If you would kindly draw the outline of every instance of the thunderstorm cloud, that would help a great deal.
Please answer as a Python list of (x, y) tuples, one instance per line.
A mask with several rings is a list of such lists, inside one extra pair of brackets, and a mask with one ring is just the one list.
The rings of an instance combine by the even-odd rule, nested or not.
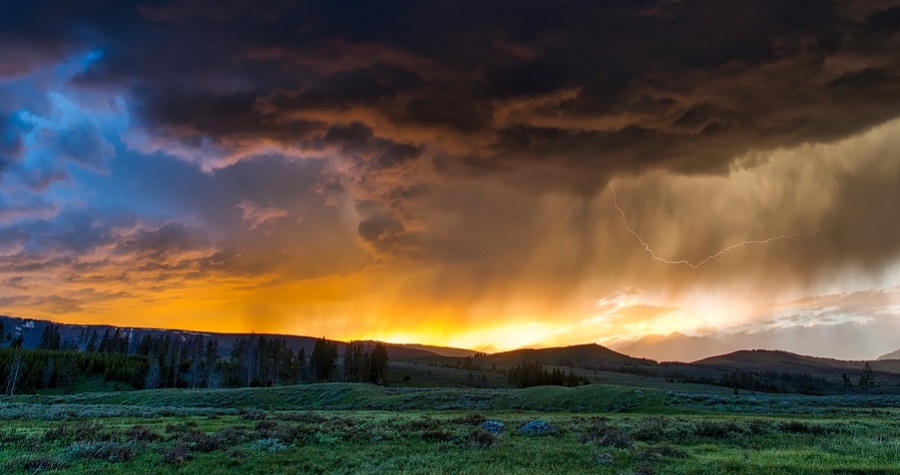
[[(51, 2), (5, 2), (0, 8), (0, 278), (2, 312), (61, 320), (232, 331), (267, 331), (489, 347), (620, 341), (673, 332), (716, 336), (735, 346), (791, 347), (810, 354), (876, 357), (866, 343), (900, 321), (900, 2), (835, 0), (720, 2), (715, 0), (464, 2), (377, 2), (197, 0)], [(855, 343), (816, 336), (852, 327)], [(661, 261), (704, 262), (699, 266), (671, 265)]]

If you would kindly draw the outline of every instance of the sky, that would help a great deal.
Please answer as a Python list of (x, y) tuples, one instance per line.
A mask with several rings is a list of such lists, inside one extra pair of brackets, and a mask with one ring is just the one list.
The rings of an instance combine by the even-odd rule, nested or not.
[(55, 321), (232, 332), (264, 332), (449, 345), (490, 351), (586, 343), (615, 344), (674, 332), (727, 340), (732, 346), (774, 348), (840, 358), (871, 358), (900, 346), (900, 0), (768, 1), (669, 0), (472, 2), (180, 0), (182, 1), (52, 1), (0, 3), (0, 313)]

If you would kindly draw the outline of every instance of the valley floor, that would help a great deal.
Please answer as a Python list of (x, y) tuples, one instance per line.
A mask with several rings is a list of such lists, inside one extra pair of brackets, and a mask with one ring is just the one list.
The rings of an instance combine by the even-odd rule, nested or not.
[[(209, 391), (167, 390), (84, 394), (68, 396), (28, 396), (0, 399), (0, 473), (119, 474), (425, 474), (704, 474), (727, 473), (743, 474), (900, 473), (900, 401), (898, 397), (821, 398), (756, 394), (735, 396), (695, 391), (688, 393), (624, 386), (592, 385), (575, 388), (544, 387), (525, 389), (398, 389), (349, 384), (326, 384), (309, 386)], [(519, 429), (537, 419), (545, 434), (525, 433)], [(496, 434), (485, 429), (498, 427), (483, 421), (501, 421), (505, 430)]]

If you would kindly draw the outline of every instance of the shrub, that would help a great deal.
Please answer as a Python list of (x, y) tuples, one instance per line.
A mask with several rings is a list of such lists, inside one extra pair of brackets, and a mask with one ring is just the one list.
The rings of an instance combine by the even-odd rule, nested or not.
[(695, 424), (695, 432), (698, 436), (719, 439), (726, 438), (736, 433), (742, 433), (743, 429), (737, 424), (733, 422), (715, 422), (703, 421)]
[(667, 444), (655, 446), (649, 446), (643, 449), (641, 455), (645, 458), (667, 457), (674, 458), (687, 458), (689, 454), (685, 451), (675, 446)]
[(63, 424), (48, 430), (44, 434), (45, 441), (72, 441), (76, 440), (83, 441), (90, 441), (109, 440), (113, 438), (112, 434), (103, 430), (103, 426), (94, 422), (88, 422), (80, 421), (73, 424)]
[(24, 442), (27, 438), (27, 435), (14, 429), (9, 431), (0, 432), (0, 444), (16, 444)]
[(683, 432), (682, 427), (674, 423), (672, 419), (661, 416), (652, 416), (643, 418), (632, 433), (635, 439), (642, 441), (660, 441), (669, 438), (672, 436), (687, 435), (677, 433)]
[(245, 409), (241, 411), (241, 418), (244, 420), (258, 421), (266, 419), (267, 415), (264, 411), (255, 409)]
[(280, 414), (279, 419), (283, 421), (303, 422), (313, 424), (323, 424), (329, 421), (329, 418), (315, 413), (306, 412), (304, 413), (294, 413)]
[(593, 417), (589, 419), (589, 424), (584, 433), (578, 436), (578, 440), (583, 443), (594, 441), (595, 442), (600, 440), (609, 428), (608, 423), (608, 418), (604, 417)]
[(182, 445), (175, 445), (171, 446), (168, 446), (161, 449), (162, 463), (168, 465), (184, 463), (192, 458), (192, 456), (189, 449)]
[(278, 422), (269, 420), (260, 420), (255, 424), (254, 429), (257, 431), (269, 431), (278, 427), (279, 426)]
[(66, 448), (65, 453), (68, 457), (75, 458), (84, 458), (107, 461), (113, 463), (128, 462), (135, 458), (136, 454), (134, 446), (129, 443), (124, 444), (113, 442), (79, 442)]
[(648, 465), (644, 465), (639, 467), (634, 471), (634, 475), (653, 475), (654, 471), (652, 467)]
[(614, 458), (611, 453), (605, 453), (595, 454), (593, 457), (593, 461), (598, 464), (603, 465), (614, 465)]
[(417, 431), (438, 430), (444, 425), (439, 421), (428, 417), (406, 422), (400, 425), (399, 428), (402, 431)]
[[(340, 437), (329, 433), (323, 432), (317, 432), (313, 434), (312, 439), (315, 442), (321, 444), (335, 444), (340, 441)], [(271, 439), (274, 440), (279, 440), (277, 439)]]
[(447, 431), (443, 430), (435, 429), (430, 429), (423, 431), (422, 436), (423, 440), (431, 442), (446, 442), (454, 440), (455, 436), (451, 433)]
[(251, 437), (249, 432), (242, 427), (228, 426), (214, 433), (214, 437), (221, 441), (222, 444), (232, 446), (248, 441)]
[(634, 446), (634, 443), (629, 435), (623, 431), (610, 427), (599, 441), (599, 445), (610, 446), (617, 448), (630, 448)]
[(500, 442), (499, 438), (490, 432), (480, 427), (478, 427), (470, 433), (468, 440), (471, 445), (480, 448), (489, 448), (498, 446)]
[(476, 413), (472, 413), (464, 416), (457, 417), (449, 420), (450, 423), (470, 425), (478, 425), (487, 420), (485, 416)]
[(224, 448), (227, 444), (217, 437), (201, 431), (192, 431), (182, 434), (178, 439), (180, 443), (188, 447), (195, 452), (210, 452)]
[(24, 471), (32, 473), (38, 473), (53, 470), (61, 470), (66, 468), (67, 464), (59, 459), (47, 457), (21, 457), (13, 459), (6, 463), (5, 467), (7, 472)]
[(815, 424), (811, 424), (799, 421), (787, 421), (789, 422), (784, 422), (778, 425), (779, 430), (783, 432), (792, 433), (810, 434), (816, 436), (829, 435), (835, 431), (831, 428), (823, 425)]
[(143, 443), (147, 443), (161, 440), (162, 439), (161, 435), (149, 428), (144, 426), (132, 426), (124, 431), (123, 433), (128, 440)]
[(171, 423), (167, 424), (164, 429), (166, 433), (171, 434), (181, 434), (194, 431), (197, 426), (198, 425), (196, 421), (187, 421), (179, 424)]
[(773, 424), (767, 421), (759, 420), (751, 420), (747, 425), (749, 432), (756, 435), (769, 433), (773, 428)]
[(272, 437), (278, 438), (287, 443), (293, 443), (297, 442), (304, 443), (308, 443), (317, 442), (320, 433), (318, 427), (310, 424), (295, 424), (288, 426), (281, 426), (277, 431), (273, 432)]
[(249, 454), (245, 451), (238, 448), (234, 448), (229, 451), (227, 455), (231, 458), (240, 459), (244, 459), (250, 456), (249, 455)]
[(281, 440), (273, 438), (268, 438), (255, 441), (251, 446), (252, 450), (260, 452), (266, 452), (273, 453), (283, 451), (288, 448)]

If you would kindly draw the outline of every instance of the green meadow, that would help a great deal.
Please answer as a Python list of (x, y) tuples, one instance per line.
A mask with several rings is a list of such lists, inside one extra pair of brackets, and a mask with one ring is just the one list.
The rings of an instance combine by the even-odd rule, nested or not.
[[(859, 474), (900, 473), (900, 410), (894, 397), (727, 394), (698, 387), (682, 390), (594, 383), (574, 388), (538, 387), (525, 389), (431, 388), (386, 388), (369, 385), (336, 383), (285, 387), (205, 390), (158, 390), (84, 393), (67, 396), (39, 395), (4, 398), (0, 404), (0, 473), (139, 474), (491, 474), (597, 473), (602, 474)], [(530, 433), (519, 429), (536, 419), (543, 430)]]

